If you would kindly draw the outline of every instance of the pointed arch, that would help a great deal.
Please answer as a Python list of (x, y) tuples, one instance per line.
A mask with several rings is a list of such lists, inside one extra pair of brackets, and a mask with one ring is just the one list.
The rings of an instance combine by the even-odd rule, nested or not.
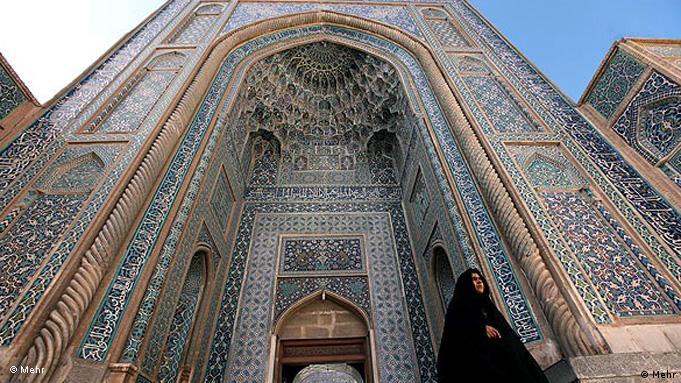
[(153, 70), (177, 70), (183, 67), (186, 60), (187, 56), (186, 54), (178, 50), (167, 52), (160, 54), (156, 56), (151, 60), (147, 66), (148, 69)]
[(166, 341), (157, 376), (160, 382), (174, 382), (180, 373), (184, 369), (183, 365), (189, 365), (188, 359), (191, 359), (189, 352), (193, 345), (197, 340), (197, 334), (200, 334), (200, 320), (201, 308), (205, 306), (205, 300), (208, 281), (208, 274), (210, 266), (209, 251), (201, 247), (192, 257), (182, 285), (178, 300), (171, 321), (171, 326)]
[(523, 169), (525, 173), (535, 187), (543, 189), (573, 189), (582, 187), (584, 183), (574, 168), (569, 164), (559, 162), (556, 158), (552, 158), (539, 151), (536, 151), (523, 162)]
[(454, 291), (455, 278), (453, 273), (453, 269), (446, 250), (439, 244), (433, 247), (431, 251), (433, 252), (431, 264), (433, 279), (443, 310), (445, 311), (453, 295)]
[(366, 331), (362, 336), (366, 336), (372, 327), (372, 323), (368, 313), (348, 299), (339, 294), (325, 290), (320, 290), (308, 295), (294, 303), (283, 312), (275, 321), (272, 327), (273, 333), (279, 335), (289, 321), (295, 320), (296, 314), (298, 314), (306, 307), (319, 302), (330, 301), (350, 313), (360, 321), (354, 322), (355, 324), (361, 322), (366, 327)]
[[(495, 171), (495, 167), (481, 148), (453, 94), (431, 50), (422, 42), (395, 28), (389, 28), (382, 24), (327, 11), (318, 11), (258, 22), (226, 34), (212, 45), (212, 49), (186, 91), (176, 104), (147, 153), (140, 156), (129, 185), (134, 185), (133, 191), (126, 191), (113, 205), (112, 211), (96, 234), (97, 240), (90, 247), (84, 246), (76, 261), (82, 264), (73, 278), (87, 279), (94, 288), (86, 291), (58, 290), (72, 280), (70, 274), (54, 289), (59, 295), (45, 309), (49, 318), (42, 324), (28, 326), (24, 335), (35, 340), (12, 351), (7, 360), (12, 363), (46, 368), (46, 378), (54, 372), (67, 346), (73, 344), (75, 333), (83, 318), (92, 318), (84, 315), (86, 310), (94, 311), (90, 305), (97, 289), (101, 287), (113, 256), (124, 246), (128, 237), (118, 233), (127, 233), (137, 222), (132, 218), (143, 209), (158, 176), (162, 174), (178, 141), (191, 123), (205, 95), (210, 96), (207, 90), (228, 53), (258, 36), (281, 32), (284, 36), (293, 36), (296, 30), (311, 30), (328, 27), (342, 29), (342, 33), (358, 33), (386, 39), (413, 55), (438, 98), (446, 106), (441, 110), (451, 122), (451, 130), (461, 138), (461, 150), (467, 157), (478, 156), (470, 164), (471, 170), (484, 184), (483, 190), (490, 204), (491, 213), (499, 219), (498, 228), (510, 242), (508, 246), (520, 262), (553, 327), (568, 355), (590, 354), (601, 350), (584, 331), (590, 333), (588, 318), (578, 323), (562, 295), (563, 290), (557, 286), (523, 220), (513, 205), (513, 201)], [(427, 133), (435, 138), (434, 152), (442, 158), (438, 166), (448, 169), (442, 177), (443, 192), (448, 199), (457, 188), (447, 163), (447, 152), (439, 147), (455, 140), (443, 140), (432, 130)], [(117, 357), (105, 351), (98, 358), (113, 360)], [(116, 319), (110, 335), (120, 330), (120, 320)], [(86, 302), (75, 309), (64, 302)], [(77, 317), (75, 324), (69, 328), (59, 327), (63, 323), (69, 323)], [(113, 232), (108, 228), (113, 224), (121, 229)], [(473, 239), (477, 234), (470, 228), (466, 228)], [(87, 258), (81, 257), (89, 251), (94, 255)], [(102, 250), (101, 243), (107, 243), (106, 251)]]
[(206, 4), (201, 6), (196, 9), (195, 14), (200, 15), (218, 14), (222, 12), (224, 8), (224, 5), (215, 3), (210, 3), (212, 4)]
[(86, 193), (91, 191), (98, 182), (104, 172), (107, 163), (94, 151), (90, 151), (58, 166), (45, 184), (45, 191), (51, 193)]
[(435, 18), (447, 19), (448, 17), (447, 13), (441, 8), (437, 7), (426, 7), (421, 10), (421, 12), (426, 19), (437, 19)]

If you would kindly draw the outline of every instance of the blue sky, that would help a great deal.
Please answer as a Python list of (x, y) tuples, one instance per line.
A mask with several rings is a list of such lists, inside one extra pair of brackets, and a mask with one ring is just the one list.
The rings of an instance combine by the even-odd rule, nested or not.
[[(570, 97), (577, 101), (612, 42), (624, 36), (681, 38), (681, 0), (564, 0), (560, 1), (518, 0), (468, 0), (479, 10), (552, 80)], [(74, 79), (124, 35), (164, 2), (164, 0), (71, 0), (67, 1), (36, 0), (32, 1), (4, 1), (0, 7), (2, 16), (13, 15), (17, 17), (3, 17), (0, 23), (0, 49), (40, 102), (45, 102)]]
[(555, 83), (574, 101), (578, 100), (613, 42), (623, 37), (642, 37), (681, 38), (681, 0), (564, 0), (560, 1), (534, 0), (468, 0), (489, 20), (527, 57), (551, 80)]

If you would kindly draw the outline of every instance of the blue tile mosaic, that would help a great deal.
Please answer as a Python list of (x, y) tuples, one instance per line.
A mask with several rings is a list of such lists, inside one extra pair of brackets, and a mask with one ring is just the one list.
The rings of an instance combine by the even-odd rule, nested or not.
[(186, 45), (191, 45), (199, 43), (206, 35), (213, 24), (217, 19), (217, 15), (193, 15), (186, 25), (170, 40), (169, 44)]
[(441, 251), (437, 251), (434, 255), (433, 265), (435, 270), (435, 279), (443, 307), (447, 307), (454, 293), (455, 282), (455, 278), (452, 271), (452, 267), (449, 262), (445, 253)]
[(548, 211), (587, 274), (613, 313), (619, 317), (633, 317), (651, 315), (675, 315), (676, 313), (671, 304), (664, 298), (659, 289), (644, 272), (624, 243), (618, 241), (618, 237), (600, 214), (592, 208), (581, 192), (547, 192), (540, 193)]
[(158, 375), (159, 382), (175, 382), (180, 368), (180, 364), (188, 348), (188, 344), (190, 332), (195, 323), (196, 313), (199, 307), (202, 292), (205, 285), (204, 270), (205, 270), (204, 257), (200, 255), (195, 255), (190, 264), (173, 317), (169, 334), (165, 347)]
[(114, 82), (117, 75), (126, 69), (129, 63), (136, 59), (145, 48), (173, 19), (188, 4), (190, 0), (175, 0), (170, 2), (152, 19), (143, 27), (129, 38), (127, 42), (117, 49), (98, 67), (51, 107), (34, 123), (29, 127), (10, 144), (2, 150), (0, 156), (2, 165), (0, 169), (0, 191), (12, 191), (16, 193), (22, 188), (16, 185), (10, 189), (9, 185), (18, 178), (31, 175), (25, 172), (31, 164), (48, 148), (46, 159), (60, 146), (56, 139), (84, 108), (97, 97), (101, 97), (105, 88)]
[(446, 19), (444, 20), (427, 20), (427, 23), (435, 35), (442, 46), (446, 49), (470, 47), (470, 45), (461, 33), (452, 23), (451, 20)]
[(45, 260), (49, 258), (49, 251), (62, 237), (68, 225), (80, 207), (86, 196), (80, 195), (42, 195), (33, 201), (30, 207), (26, 208), (22, 215), (16, 219), (0, 238), (0, 268), (6, 272), (0, 273), (0, 312), (4, 314), (1, 319), (6, 319), (6, 315), (11, 313), (10, 309), (15, 303), (20, 293), (30, 282)]
[(481, 56), (473, 55), (469, 55), (454, 53), (450, 53), (448, 56), (454, 65), (455, 69), (461, 73), (469, 73), (488, 74), (492, 72)]
[(14, 109), (24, 102), (28, 100), (26, 96), (7, 70), (0, 64), (0, 120), (1, 120), (11, 113)]
[(274, 319), (276, 322), (287, 309), (301, 300), (317, 292), (331, 292), (348, 300), (364, 311), (368, 318), (371, 318), (371, 304), (369, 294), (369, 283), (366, 276), (348, 276), (344, 277), (330, 276), (331, 277), (302, 278), (298, 277), (288, 278), (280, 278), (277, 280), (276, 291), (274, 301)]
[(602, 73), (591, 90), (586, 100), (595, 109), (607, 119), (609, 119), (632, 88), (645, 69), (644, 65), (640, 63), (630, 55), (621, 50), (617, 50), (606, 66)]
[(291, 14), (300, 13), (318, 10), (326, 10), (360, 17), (392, 25), (402, 30), (417, 36), (421, 35), (412, 18), (408, 10), (403, 6), (356, 5), (326, 4), (278, 3), (240, 3), (221, 33), (226, 33), (251, 23), (263, 20)]
[(297, 238), (284, 238), (282, 246), (283, 250), (280, 273), (318, 272), (331, 271), (337, 272), (342, 271), (363, 271), (362, 238), (333, 237), (323, 236), (321, 237)]
[[(125, 304), (125, 299), (116, 299), (115, 302), (121, 302), (124, 306), (112, 307), (113, 310), (107, 308), (106, 316), (100, 316), (101, 320), (105, 318), (110, 325), (104, 324), (91, 327), (91, 331), (83, 345), (81, 351), (81, 355), (88, 355), (88, 357), (93, 359), (100, 358), (104, 355), (108, 346), (105, 340), (111, 336), (115, 331), (116, 323)], [(189, 128), (189, 132), (185, 139), (185, 144), (190, 144), (191, 149), (187, 151), (181, 150), (178, 154), (188, 159), (191, 158), (191, 153), (196, 150), (196, 143), (202, 138), (202, 134), (196, 134), (202, 131), (206, 126), (222, 93), (217, 90), (224, 88), (224, 84), (229, 80), (228, 71), (222, 71), (218, 76), (208, 93), (207, 99), (211, 101), (203, 106), (194, 124)], [(513, 280), (509, 281), (508, 277), (510, 270), (504, 272), (504, 280), (498, 280), (505, 286), (504, 290), (507, 297), (515, 295), (521, 298), (512, 302), (514, 307), (511, 311), (514, 316), (514, 325), (521, 330), (523, 336), (527, 339), (535, 339), (539, 336), (533, 319), (527, 310), (522, 308), (526, 303), (517, 287), (513, 288)], [(183, 172), (177, 170), (186, 169), (188, 160), (180, 160), (177, 156), (169, 173), (171, 176), (166, 175), (165, 181), (160, 190), (164, 193), (172, 193), (172, 187), (168, 189), (166, 185), (177, 185), (177, 181)], [(422, 347), (431, 347), (429, 337), (422, 333), (424, 330), (414, 323), (418, 322), (417, 318), (423, 318), (421, 320), (425, 320), (423, 314), (413, 313), (409, 312), (412, 319), (412, 326), (418, 326), (412, 329), (413, 336), (417, 344), (422, 345), (417, 347), (417, 351)], [(301, 35), (300, 32), (307, 33), (317, 33), (323, 30), (326, 33), (338, 33), (342, 36), (351, 37), (356, 37), (357, 33), (342, 30), (338, 28), (313, 27), (304, 28), (295, 34), (288, 33), (284, 35), (288, 38), (292, 38)], [(159, 230), (153, 227), (159, 227), (164, 213), (159, 215), (155, 214), (147, 214), (147, 217), (151, 218), (158, 223), (147, 225), (142, 225), (143, 230)], [(139, 268), (141, 259), (136, 256), (132, 258), (128, 255), (125, 259), (128, 267)], [(452, 162), (464, 166), (459, 168), (459, 172), (461, 180), (470, 179), (469, 175), (465, 176), (460, 173), (465, 167), (460, 156), (455, 158)], [(440, 127), (440, 134), (448, 130), (441, 115), (438, 115), (435, 124)], [(419, 356), (421, 367), (426, 363), (430, 363), (431, 357), (426, 357), (425, 354), (417, 352)], [(281, 35), (276, 37), (265, 37), (259, 41), (271, 43), (282, 39)], [(490, 218), (486, 215), (476, 214), (475, 221), (479, 224)], [(433, 113), (435, 105), (432, 96), (426, 93), (429, 97), (429, 107), (428, 112)], [(241, 59), (234, 59), (228, 58), (225, 64), (228, 67), (235, 65)], [(376, 42), (374, 37), (358, 35), (365, 42)], [(234, 57), (245, 57), (244, 53), (237, 50)], [(154, 233), (145, 233), (143, 238), (154, 238)], [(430, 89), (425, 82), (419, 89), (426, 91)], [(402, 59), (412, 58), (409, 55), (402, 51)], [(419, 68), (412, 60), (410, 66), (414, 69)], [(421, 375), (433, 374), (431, 372), (423, 371), (422, 367)], [(453, 145), (453, 138), (445, 142), (448, 145)], [(160, 199), (166, 207), (169, 203), (160, 197)], [(484, 241), (491, 241), (492, 237), (486, 237)], [(378, 40), (379, 46), (387, 47), (382, 43)], [(482, 230), (487, 231), (492, 228), (488, 226)], [(497, 262), (503, 262), (503, 258), (498, 258)], [(452, 148), (446, 152), (452, 155)], [(449, 203), (453, 204), (453, 200), (450, 196)], [(247, 44), (244, 49), (252, 48)], [(412, 278), (413, 272), (411, 277), (407, 274), (406, 278)], [(406, 290), (409, 295), (411, 288)], [(474, 191), (468, 188), (468, 193)], [(476, 210), (480, 211), (482, 204)], [(425, 81), (424, 76), (419, 79)], [(88, 350), (83, 354), (84, 348)], [(153, 212), (153, 202), (152, 209), (148, 211)], [(215, 365), (213, 362), (208, 365)], [(211, 152), (207, 148), (207, 153)], [(144, 247), (149, 248), (149, 244)], [(411, 304), (409, 310), (412, 311)], [(135, 249), (134, 246), (129, 249)], [(412, 291), (418, 291), (417, 287), (416, 289)], [(418, 315), (416, 318), (412, 315)], [(405, 236), (404, 240), (408, 241)], [(500, 271), (498, 268), (494, 270)], [(102, 309), (100, 306), (100, 314)], [(467, 185), (472, 186), (472, 183)], [(490, 248), (486, 245), (485, 248)], [(477, 197), (479, 202), (479, 196)]]
[[(668, 78), (656, 72), (653, 72), (616, 122), (612, 129), (648, 161), (653, 164), (672, 153), (681, 143), (681, 86)], [(674, 170), (681, 172), (681, 167)]]
[(420, 169), (419, 169), (416, 176), (410, 199), (410, 201), (413, 205), (414, 213), (416, 224), (420, 227), (423, 223), (429, 208), (431, 202), (431, 198), (422, 174)]
[(161, 70), (177, 70), (181, 68), (185, 63), (187, 59), (187, 55), (179, 51), (171, 51), (173, 52), (164, 53), (160, 55), (155, 57), (146, 67), (150, 69)]
[(234, 198), (233, 196), (225, 174), (223, 170), (221, 170), (215, 184), (210, 202), (211, 207), (219, 225), (222, 230), (226, 230), (227, 225)]
[[(59, 152), (69, 142), (84, 141), (75, 132), (92, 117), (117, 88), (136, 72), (155, 48), (149, 42), (160, 41), (159, 32), (175, 23), (173, 19), (188, 3), (180, 0), (169, 3), (153, 17), (117, 51), (98, 68), (68, 93), (11, 144), (7, 146), (1, 156), (8, 156), (9, 161), (0, 160), (6, 168), (0, 169), (0, 183), (7, 182), (0, 190), (0, 205), (6, 207)], [(119, 179), (157, 121), (147, 119), (138, 136), (126, 137), (132, 141), (114, 164), (113, 168), (99, 185), (75, 221), (57, 244), (43, 268), (20, 299), (0, 331), (0, 339), (4, 345), (11, 342), (49, 285), (55, 278), (71, 251), (83, 235), (92, 220), (101, 213), (101, 207), (110, 196), (112, 189)], [(160, 118), (165, 106), (157, 106), (151, 114), (156, 119)], [(112, 139), (93, 135), (87, 138), (100, 143)], [(167, 106), (172, 96), (167, 95), (162, 99)], [(97, 144), (104, 147), (119, 144)], [(101, 160), (106, 157), (95, 151)], [(12, 181), (12, 187), (5, 187)]]
[[(276, 266), (277, 234), (321, 232), (336, 234), (363, 233), (367, 236), (368, 271), (373, 303), (372, 315), (375, 321), (379, 363), (382, 375), (394, 382), (415, 381), (417, 365), (423, 381), (432, 381), (434, 372), (434, 356), (415, 270), (402, 210), (399, 203), (248, 203), (244, 209), (224, 291), (212, 349), (205, 377), (205, 381), (245, 381), (262, 380), (265, 368), (263, 362), (269, 343), (270, 305), (265, 303), (272, 301), (273, 274)], [(397, 359), (411, 362), (397, 365), (391, 361)], [(400, 274), (404, 291), (399, 286)], [(410, 316), (408, 321), (404, 317), (406, 312)], [(237, 314), (235, 307), (243, 308)]]
[(486, 115), (490, 120), (495, 130), (503, 133), (510, 132), (515, 133), (543, 131), (537, 124), (532, 122), (532, 119), (522, 112), (518, 105), (508, 94), (502, 87), (496, 79), (486, 76), (467, 76), (463, 79), (469, 87), (474, 97), (480, 104)]
[(96, 129), (100, 132), (111, 133), (117, 133), (132, 132), (136, 131), (155, 103), (160, 97), (175, 77), (176, 73), (168, 71), (151, 71), (146, 73), (125, 97)]

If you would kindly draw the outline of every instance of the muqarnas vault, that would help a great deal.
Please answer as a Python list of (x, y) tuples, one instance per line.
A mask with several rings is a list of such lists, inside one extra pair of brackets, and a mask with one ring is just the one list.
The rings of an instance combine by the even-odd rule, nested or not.
[[(553, 381), (631, 381), (645, 371), (678, 371), (681, 361), (681, 41), (628, 38), (615, 43), (577, 105), (565, 96), (465, 0), (277, 2), (170, 0), (150, 16), (45, 107), (38, 104), (4, 59), (0, 61), (0, 266), (0, 380), (46, 382), (292, 382), (324, 373), (366, 382), (436, 382), (435, 362), (444, 314), (457, 274), (474, 265), (488, 277), (496, 304)], [(10, 366), (36, 369), (12, 373)]]

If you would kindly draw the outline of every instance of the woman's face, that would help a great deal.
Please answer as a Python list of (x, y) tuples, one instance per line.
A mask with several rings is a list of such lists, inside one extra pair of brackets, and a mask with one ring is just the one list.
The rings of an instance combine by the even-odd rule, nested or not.
[(472, 280), (475, 291), (479, 294), (483, 294), (485, 289), (485, 286), (483, 281), (481, 277), (478, 273), (472, 273)]

